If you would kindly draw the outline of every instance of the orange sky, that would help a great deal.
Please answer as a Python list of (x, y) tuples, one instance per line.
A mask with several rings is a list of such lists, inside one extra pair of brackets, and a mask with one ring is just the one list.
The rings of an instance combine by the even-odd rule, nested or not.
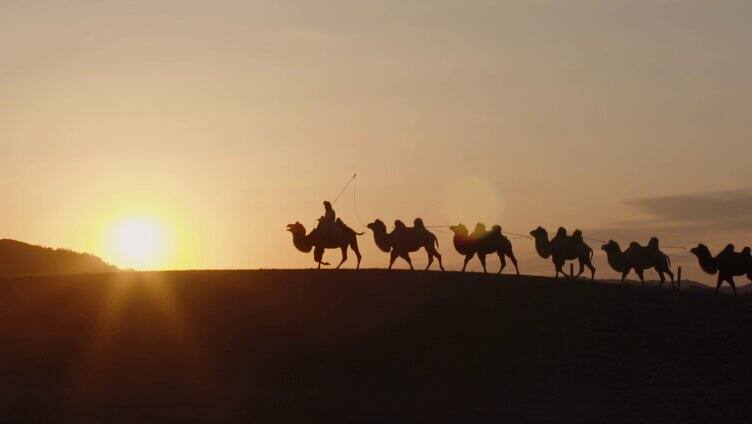
[[(0, 188), (5, 201), (0, 213), (0, 237), (88, 251), (114, 261), (108, 246), (112, 226), (133, 216), (154, 216), (170, 239), (166, 268), (300, 267), (313, 265), (311, 257), (294, 251), (284, 225), (297, 219), (309, 225), (321, 212), (321, 200), (333, 198), (354, 171), (359, 172), (359, 211), (364, 220), (423, 217), (428, 224), (474, 223), (480, 220), (524, 234), (537, 225), (579, 227), (592, 237), (645, 241), (654, 233), (667, 243), (749, 244), (752, 219), (749, 116), (752, 109), (752, 56), (746, 53), (752, 42), (752, 3), (745, 1), (519, 1), (349, 2), (153, 2), (7, 1), (0, 4)], [(549, 273), (548, 262), (532, 257), (532, 242), (514, 240), (523, 272)], [(385, 266), (388, 257), (377, 251), (369, 234), (361, 238), (366, 266)], [(359, 229), (349, 191), (336, 206), (344, 220)], [(461, 261), (442, 232), (440, 248), (453, 268)], [(676, 258), (690, 276), (700, 278), (692, 258)], [(598, 257), (602, 277), (613, 275)]]

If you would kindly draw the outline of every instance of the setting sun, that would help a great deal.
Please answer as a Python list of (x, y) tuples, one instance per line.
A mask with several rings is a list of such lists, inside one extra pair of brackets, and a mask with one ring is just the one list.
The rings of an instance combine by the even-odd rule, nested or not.
[(115, 223), (112, 228), (110, 243), (114, 259), (118, 266), (137, 269), (146, 269), (164, 266), (166, 261), (168, 238), (166, 229), (156, 219), (148, 217), (131, 217)]

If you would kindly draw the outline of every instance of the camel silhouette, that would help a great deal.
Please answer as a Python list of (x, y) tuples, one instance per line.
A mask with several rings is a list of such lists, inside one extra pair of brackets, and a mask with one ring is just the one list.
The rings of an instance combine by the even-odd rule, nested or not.
[(323, 265), (329, 266), (329, 262), (323, 262), (323, 255), (326, 249), (341, 249), (342, 255), (342, 259), (336, 268), (339, 269), (347, 259), (347, 251), (349, 246), (353, 250), (357, 258), (357, 264), (356, 268), (359, 268), (361, 262), (362, 256), (358, 249), (357, 236), (365, 234), (356, 232), (339, 219), (337, 219), (333, 228), (326, 231), (325, 235), (320, 226), (310, 232), (310, 234), (306, 234), (306, 228), (299, 222), (287, 225), (287, 231), (292, 233), (294, 246), (301, 252), (307, 253), (314, 249), (314, 260), (318, 263), (317, 270)]
[(750, 248), (746, 247), (739, 253), (735, 252), (735, 246), (729, 243), (719, 254), (714, 257), (706, 245), (701, 243), (689, 251), (697, 257), (701, 269), (708, 274), (713, 275), (718, 274), (716, 292), (717, 294), (721, 286), (724, 281), (728, 282), (736, 296), (736, 286), (733, 277), (746, 275), (748, 279), (752, 281), (752, 257)]
[(560, 228), (555, 237), (549, 241), (548, 232), (540, 226), (530, 232), (530, 235), (534, 237), (536, 250), (539, 255), (544, 259), (551, 257), (556, 270), (555, 279), (560, 273), (568, 278), (562, 267), (567, 260), (579, 260), (579, 268), (577, 278), (583, 273), (585, 265), (591, 270), (591, 280), (594, 280), (595, 268), (592, 263), (593, 251), (584, 241), (578, 229), (572, 236), (567, 236), (564, 229)]
[(441, 255), (437, 249), (439, 244), (437, 237), (423, 226), (421, 221), (416, 220), (417, 225), (413, 227), (407, 227), (400, 221), (395, 221), (395, 228), (392, 232), (388, 232), (385, 224), (379, 218), (365, 226), (373, 231), (374, 240), (379, 249), (390, 254), (390, 258), (389, 269), (391, 269), (397, 257), (401, 257), (407, 262), (411, 269), (414, 269), (412, 263), (409, 253), (417, 251), (422, 248), (426, 250), (428, 257), (428, 263), (425, 269), (428, 270), (436, 257), (442, 272), (444, 269)]
[(486, 231), (484, 224), (478, 223), (473, 234), (469, 235), (466, 227), (461, 223), (457, 225), (449, 227), (454, 234), (453, 243), (457, 252), (465, 256), (462, 272), (465, 272), (467, 265), (472, 258), (477, 255), (483, 267), (484, 273), (487, 273), (486, 260), (486, 255), (496, 253), (500, 260), (501, 265), (498, 274), (501, 274), (507, 265), (505, 257), (508, 257), (514, 265), (517, 275), (520, 274), (517, 261), (514, 255), (511, 242), (502, 233), (501, 227), (497, 225), (493, 226), (491, 231)]
[(642, 246), (635, 242), (630, 243), (629, 247), (624, 252), (617, 242), (612, 240), (602, 246), (602, 250), (606, 252), (609, 265), (616, 271), (622, 273), (621, 284), (623, 284), (627, 275), (632, 269), (636, 272), (643, 286), (645, 284), (644, 277), (644, 271), (653, 267), (659, 275), (661, 288), (665, 282), (665, 278), (664, 274), (668, 274), (671, 280), (672, 286), (675, 290), (674, 275), (670, 268), (670, 258), (658, 249), (658, 239), (653, 238), (647, 246)]

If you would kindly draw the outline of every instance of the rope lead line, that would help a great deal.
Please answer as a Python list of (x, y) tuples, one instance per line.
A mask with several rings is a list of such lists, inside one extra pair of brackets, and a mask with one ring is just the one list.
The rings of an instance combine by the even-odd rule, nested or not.
[(357, 207), (357, 182), (356, 177), (357, 173), (353, 177), (352, 181), (354, 181), (353, 188), (353, 206), (355, 215), (360, 224), (361, 224), (365, 229), (366, 225), (362, 220), (359, 215)]
[[(361, 218), (358, 211), (357, 196), (357, 173), (356, 172), (347, 182), (337, 196), (332, 202), (334, 206), (349, 187), (352, 183), (353, 187), (353, 208), (355, 216), (358, 221), (365, 229), (366, 225)], [(533, 239), (530, 235), (506, 231), (503, 231), (504, 234), (531, 240)], [(690, 249), (684, 246), (664, 244), (660, 247), (671, 249), (681, 249), (687, 251)], [(442, 229), (452, 227), (448, 225), (425, 225), (426, 228)], [(602, 243), (606, 244), (606, 241), (598, 239), (586, 237), (583, 237), (583, 239)], [(441, 233), (452, 233), (449, 231), (435, 231)], [(685, 256), (674, 255), (678, 257), (683, 257)]]
[(332, 200), (332, 205), (336, 204), (337, 202), (347, 189), (354, 180), (356, 179), (357, 173), (354, 173), (352, 177), (351, 177), (343, 188), (333, 201)]

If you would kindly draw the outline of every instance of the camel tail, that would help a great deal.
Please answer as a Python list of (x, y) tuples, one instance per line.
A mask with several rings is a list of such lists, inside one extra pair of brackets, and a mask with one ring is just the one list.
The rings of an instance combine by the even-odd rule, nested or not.
[(365, 232), (357, 232), (353, 231), (357, 236), (361, 236), (365, 234)]
[(439, 246), (439, 242), (438, 239), (434, 234), (433, 238), (434, 238), (435, 245), (438, 249)]
[(666, 258), (669, 270), (671, 269), (671, 261), (670, 257), (664, 254), (665, 259)]
[(590, 249), (589, 247), (589, 254), (590, 262), (592, 263), (593, 258), (594, 254), (593, 249)]

